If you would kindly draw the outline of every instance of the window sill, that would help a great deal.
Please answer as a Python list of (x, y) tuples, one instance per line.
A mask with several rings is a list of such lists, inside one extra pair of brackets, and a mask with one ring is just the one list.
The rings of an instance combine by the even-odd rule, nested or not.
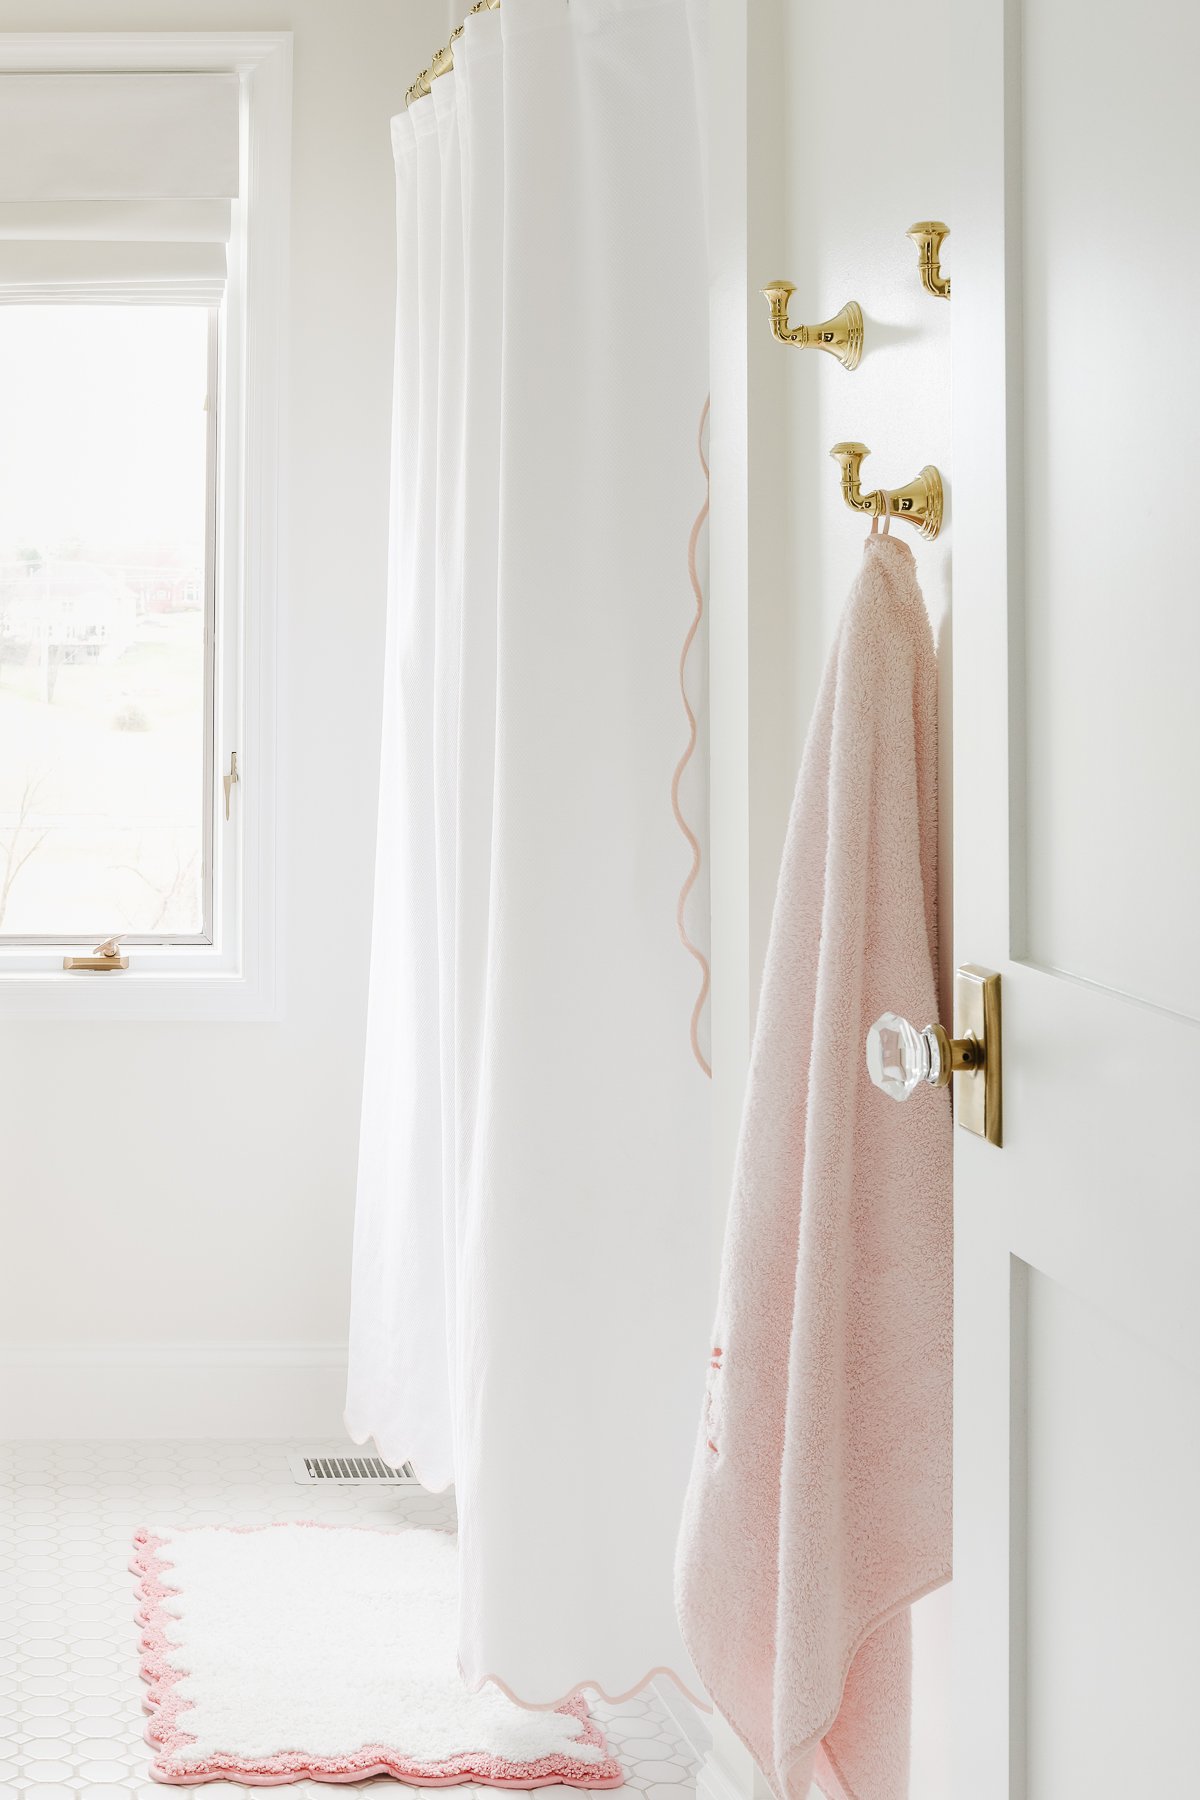
[(223, 1021), (267, 1022), (279, 1017), (273, 971), (263, 971), (256, 976), (236, 971), (175, 971), (149, 968), (103, 973), (5, 969), (0, 961), (0, 1023), (10, 1020), (22, 1021)]

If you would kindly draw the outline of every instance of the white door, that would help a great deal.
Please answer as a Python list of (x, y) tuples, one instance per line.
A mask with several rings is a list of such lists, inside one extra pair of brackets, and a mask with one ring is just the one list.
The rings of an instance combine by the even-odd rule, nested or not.
[(1000, 1150), (957, 1130), (956, 1647), (956, 1800), (1102, 1800), (1200, 1793), (1194, 1728), (1200, 1703), (1200, 913), (1200, 566), (1195, 521), (1200, 483), (1200, 340), (1197, 335), (1200, 14), (1190, 0), (958, 0), (948, 129), (960, 179), (945, 258), (953, 280), (956, 954), (1003, 973), (1004, 1143)]

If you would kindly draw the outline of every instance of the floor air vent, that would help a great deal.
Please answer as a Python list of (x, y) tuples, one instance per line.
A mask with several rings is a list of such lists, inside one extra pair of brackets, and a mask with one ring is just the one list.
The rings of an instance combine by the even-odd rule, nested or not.
[(287, 1455), (295, 1482), (304, 1485), (322, 1484), (419, 1485), (412, 1466), (406, 1462), (398, 1468), (389, 1465), (377, 1456), (310, 1454), (299, 1452)]

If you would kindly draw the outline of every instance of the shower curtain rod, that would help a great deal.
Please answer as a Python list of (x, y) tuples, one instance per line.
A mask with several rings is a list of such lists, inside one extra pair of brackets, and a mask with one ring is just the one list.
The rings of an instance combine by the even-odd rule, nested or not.
[[(463, 33), (464, 27), (461, 23), (453, 32), (447, 45), (437, 51), (426, 69), (422, 70), (406, 93), (405, 104), (410, 107), (415, 100), (428, 96), (432, 90), (432, 81), (452, 70), (454, 62), (453, 49), (454, 43)], [(478, 0), (470, 9), (468, 16), (499, 8), (501, 0)]]

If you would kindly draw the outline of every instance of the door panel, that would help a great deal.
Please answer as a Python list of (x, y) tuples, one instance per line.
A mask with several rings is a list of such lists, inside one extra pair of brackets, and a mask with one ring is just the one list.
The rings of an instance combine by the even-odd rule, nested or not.
[(1200, 915), (1200, 860), (1196, 832), (1179, 826), (1180, 797), (1200, 791), (1200, 735), (1194, 730), (1194, 684), (1200, 661), (1200, 607), (1195, 605), (1195, 543), (1189, 526), (1196, 469), (1191, 412), (1200, 398), (1200, 338), (1173, 314), (1177, 300), (1186, 318), (1196, 281), (1194, 71), (1200, 51), (1200, 11), (1160, 0), (1137, 16), (1078, 0), (1039, 0), (1022, 11), (1023, 173), (1019, 225), (1024, 343), (1026, 950), (1029, 959), (1200, 1019), (1200, 959), (1177, 954)]
[(1193, 1792), (1195, 1752), (1186, 1728), (1200, 1684), (1200, 1644), (1190, 1623), (1200, 1585), (1193, 1521), (1200, 1498), (1200, 1160), (1193, 1121), (1200, 1084), (1200, 765), (1193, 722), (1200, 638), (1185, 502), (1200, 478), (1200, 442), (1188, 416), (1200, 400), (1200, 351), (1172, 330), (1128, 333), (1200, 276), (1200, 221), (1190, 190), (1200, 131), (1188, 84), (1199, 28), (1183, 0), (1154, 0), (1136, 16), (1074, 0), (960, 0), (954, 20), (952, 133), (960, 179), (954, 214), (955, 953), (1003, 973), (1005, 1147), (1000, 1151), (956, 1131), (956, 1794), (970, 1800), (1127, 1800), (1132, 1791)]
[[(1164, 1650), (1188, 1641), (1200, 1586), (1200, 1542), (1193, 1525), (1200, 1512), (1200, 1427), (1194, 1376), (1108, 1315), (1080, 1300), (1070, 1289), (1027, 1267), (1017, 1273), (1027, 1281), (1027, 1663), (1025, 1688), (1028, 1728), (1029, 1800), (1060, 1800), (1063, 1795), (1136, 1791), (1157, 1792), (1179, 1791), (1178, 1774), (1194, 1757), (1194, 1662)], [(1123, 1766), (1114, 1766), (1114, 1737), (1122, 1743)]]

